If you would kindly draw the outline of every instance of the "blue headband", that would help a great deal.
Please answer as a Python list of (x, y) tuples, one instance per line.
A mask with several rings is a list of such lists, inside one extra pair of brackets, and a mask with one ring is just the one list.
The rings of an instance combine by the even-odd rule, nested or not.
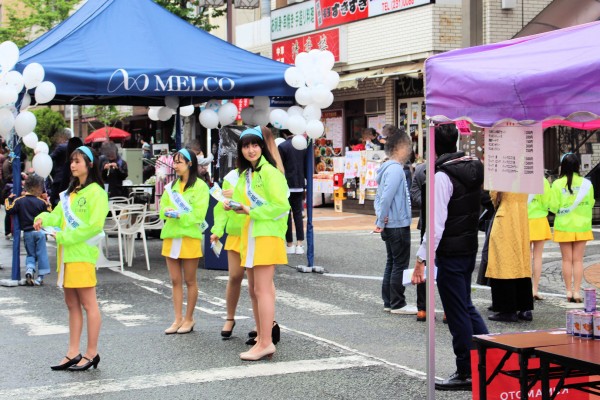
[(188, 150), (184, 148), (185, 149), (180, 149), (179, 152), (180, 153), (190, 162), (191, 162), (191, 156)]
[(78, 150), (85, 154), (90, 160), (93, 164), (94, 159), (93, 154), (90, 149), (86, 146), (81, 146), (76, 149)]
[(254, 135), (259, 137), (263, 140), (264, 140), (260, 126), (257, 126), (253, 128), (249, 128), (243, 131), (240, 136), (240, 139), (246, 135)]
[(567, 153), (566, 153), (561, 156), (560, 163), (562, 163), (564, 159), (567, 155), (570, 155), (574, 153), (569, 152)]

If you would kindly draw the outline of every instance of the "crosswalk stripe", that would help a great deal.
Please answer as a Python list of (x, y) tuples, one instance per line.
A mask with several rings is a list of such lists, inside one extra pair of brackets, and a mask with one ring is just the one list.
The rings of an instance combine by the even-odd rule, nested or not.
[(146, 322), (150, 322), (152, 319), (151, 317), (143, 314), (136, 314), (125, 311), (132, 308), (134, 305), (120, 303), (112, 300), (98, 300), (102, 312), (108, 316), (120, 322), (127, 327), (139, 326)]
[(319, 359), (264, 363), (223, 368), (216, 368), (205, 370), (195, 370), (161, 374), (148, 374), (120, 379), (104, 379), (53, 385), (0, 390), (0, 398), (24, 398), (31, 400), (72, 397), (74, 393), (85, 393), (86, 396), (98, 394), (151, 389), (189, 384), (199, 384), (213, 382), (294, 374), (368, 367), (382, 365), (382, 363), (365, 357), (353, 355), (353, 356)]
[[(67, 326), (50, 323), (35, 314), (34, 310), (23, 308), (10, 308), (12, 309), (0, 310), (0, 316), (5, 317), (10, 320), (12, 325), (20, 325), (27, 329), (27, 334), (30, 336), (41, 336), (68, 333), (68, 326)], [(23, 306), (26, 306), (27, 302), (24, 302)]]

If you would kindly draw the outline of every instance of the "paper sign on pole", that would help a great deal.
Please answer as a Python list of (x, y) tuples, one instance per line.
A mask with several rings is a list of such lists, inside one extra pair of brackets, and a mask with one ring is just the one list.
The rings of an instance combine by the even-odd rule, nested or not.
[(485, 168), (484, 181), (484, 189), (489, 190), (518, 193), (538, 194), (543, 192), (543, 179), (544, 175), (543, 164), (543, 132), (542, 125), (522, 126), (508, 124), (485, 129), (485, 155), (484, 164)]

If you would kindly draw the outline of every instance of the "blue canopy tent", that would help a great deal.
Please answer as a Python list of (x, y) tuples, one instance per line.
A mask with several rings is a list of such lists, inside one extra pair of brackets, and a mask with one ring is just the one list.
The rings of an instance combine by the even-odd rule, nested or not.
[[(251, 53), (226, 42), (186, 22), (150, 0), (88, 0), (80, 9), (60, 24), (22, 49), (15, 69), (22, 71), (26, 65), (35, 62), (40, 63), (45, 69), (45, 80), (55, 83), (57, 94), (51, 104), (98, 105), (164, 105), (164, 96), (179, 96), (181, 105), (199, 103), (214, 98), (221, 99), (260, 96), (294, 97), (295, 89), (285, 84), (284, 73), (288, 65)], [(14, 235), (12, 281), (20, 280), (19, 255), (19, 239)], [(20, 191), (20, 163), (13, 163), (14, 191)], [(14, 154), (20, 154), (20, 144), (15, 144)], [(176, 127), (180, 126), (177, 114)]]

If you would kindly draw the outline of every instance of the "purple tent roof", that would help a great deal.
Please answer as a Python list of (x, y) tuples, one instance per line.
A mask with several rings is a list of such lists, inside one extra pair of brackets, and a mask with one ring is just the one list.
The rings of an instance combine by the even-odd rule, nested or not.
[(451, 51), (431, 57), (426, 61), (426, 97), (427, 115), (438, 121), (467, 119), (480, 126), (491, 126), (498, 121), (508, 119), (523, 122), (541, 121), (547, 119), (565, 119), (584, 121), (599, 119), (600, 113), (600, 21), (578, 26), (493, 44)]

